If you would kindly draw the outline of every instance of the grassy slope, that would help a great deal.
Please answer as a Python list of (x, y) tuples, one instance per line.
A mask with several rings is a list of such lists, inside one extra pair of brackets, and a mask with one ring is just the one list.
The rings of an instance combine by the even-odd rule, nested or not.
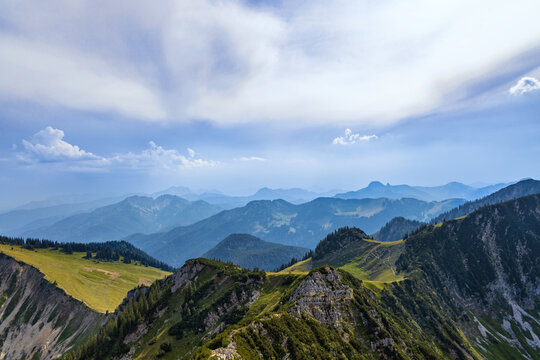
[(313, 262), (311, 258), (297, 263), (281, 271), (280, 274), (304, 274), (312, 269), (324, 264), (328, 264), (335, 266), (348, 272), (358, 279), (371, 283), (379, 288), (383, 284), (403, 280), (404, 278), (401, 274), (397, 274), (395, 268), (395, 262), (403, 250), (404, 244), (403, 240), (391, 242), (382, 242), (364, 238), (364, 242), (352, 248), (345, 253), (339, 253), (334, 256)]
[(17, 246), (0, 244), (0, 251), (18, 260), (38, 268), (49, 282), (54, 282), (68, 294), (81, 301), (94, 310), (100, 312), (113, 311), (122, 302), (128, 291), (140, 284), (148, 284), (169, 274), (169, 273), (156, 268), (142, 266), (134, 264), (125, 264), (120, 261), (112, 262), (99, 262), (82, 258), (87, 253), (74, 253), (70, 255), (51, 249), (39, 249), (32, 251)]

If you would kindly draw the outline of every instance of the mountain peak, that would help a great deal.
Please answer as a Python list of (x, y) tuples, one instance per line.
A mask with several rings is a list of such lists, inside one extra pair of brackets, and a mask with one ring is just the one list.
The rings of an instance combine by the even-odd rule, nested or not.
[[(377, 188), (386, 186), (382, 183), (383, 182), (378, 181), (373, 181), (369, 183), (368, 188)], [(386, 185), (389, 186), (389, 184)]]

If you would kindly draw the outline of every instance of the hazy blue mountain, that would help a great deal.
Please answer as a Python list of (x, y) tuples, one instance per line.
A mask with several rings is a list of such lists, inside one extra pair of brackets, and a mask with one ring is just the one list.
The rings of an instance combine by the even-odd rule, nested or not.
[(221, 210), (220, 208), (202, 201), (191, 202), (180, 197), (169, 195), (164, 195), (155, 199), (141, 196), (132, 196), (118, 203), (96, 209), (89, 213), (79, 214), (63, 219), (49, 226), (23, 233), (23, 236), (45, 238), (58, 241), (89, 242), (104, 241), (119, 239), (133, 233), (149, 233), (167, 230), (178, 226), (190, 224), (215, 214)]
[(373, 181), (365, 188), (359, 190), (336, 194), (335, 197), (339, 198), (348, 199), (377, 198), (382, 197), (398, 199), (405, 197), (410, 197), (426, 201), (440, 201), (445, 199), (458, 198), (463, 198), (469, 200), (474, 200), (494, 192), (509, 184), (498, 184), (477, 188), (456, 182), (452, 182), (445, 185), (430, 187), (419, 186), (382, 184), (381, 182)]
[(258, 268), (267, 271), (271, 271), (294, 258), (298, 259), (303, 257), (310, 249), (293, 246), (288, 246), (276, 243), (264, 241), (254, 236), (247, 234), (231, 234), (211, 249), (202, 255), (202, 257), (220, 260), (226, 262), (231, 262), (241, 267), (249, 269)]
[(48, 226), (62, 219), (75, 214), (84, 212), (88, 212), (100, 207), (105, 206), (120, 201), (122, 198), (106, 198), (87, 202), (40, 206), (38, 205), (53, 204), (49, 201), (30, 203), (13, 210), (0, 214), (0, 233), (8, 235), (18, 235), (27, 231), (36, 229), (44, 226)]
[(532, 179), (525, 179), (527, 180), (522, 180), (517, 183), (510, 185), (492, 194), (475, 201), (471, 201), (461, 205), (458, 207), (447, 212), (442, 213), (431, 221), (437, 223), (447, 220), (454, 219), (468, 214), (484, 206), (498, 203), (533, 194), (540, 193), (540, 181)]
[(173, 195), (186, 198), (184, 196), (189, 195), (193, 194), (192, 190), (187, 187), (183, 186), (172, 186), (166, 189), (152, 194), (152, 197), (158, 197), (164, 195)]
[(216, 190), (210, 190), (199, 193), (192, 191), (188, 188), (179, 186), (175, 186), (153, 194), (153, 196), (167, 194), (177, 195), (191, 201), (202, 200), (217, 205), (225, 209), (230, 209), (244, 206), (252, 201), (261, 200), (274, 200), (281, 199), (296, 204), (304, 203), (319, 197), (331, 197), (342, 190), (331, 190), (323, 193), (315, 192), (299, 188), (281, 189), (273, 189), (265, 187), (260, 189), (252, 195), (246, 196), (233, 196), (225, 194)]
[(16, 207), (8, 209), (11, 210), (26, 210), (52, 207), (60, 205), (66, 205), (91, 203), (111, 204), (119, 201), (127, 197), (136, 194), (112, 194), (108, 195), (100, 194), (67, 194), (54, 196), (41, 200), (37, 200), (31, 201)]
[(344, 226), (354, 226), (364, 229), (369, 233), (375, 232), (395, 216), (402, 216), (414, 220), (427, 221), (440, 213), (453, 208), (465, 202), (462, 198), (437, 202), (427, 202), (411, 198), (399, 199), (356, 199), (318, 198), (307, 203), (296, 205), (283, 200), (264, 200), (251, 202), (243, 207), (223, 211), (211, 217), (188, 226), (178, 227), (170, 231), (146, 235), (136, 234), (125, 238), (153, 256), (174, 266), (179, 266), (187, 259), (197, 257), (210, 249), (231, 233), (248, 233), (264, 240), (282, 244), (312, 248), (329, 232)]

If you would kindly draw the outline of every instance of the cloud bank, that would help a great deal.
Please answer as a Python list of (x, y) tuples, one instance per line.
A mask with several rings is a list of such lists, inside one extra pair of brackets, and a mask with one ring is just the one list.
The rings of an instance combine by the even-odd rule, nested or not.
[(284, 126), (328, 124), (385, 126), (411, 116), (424, 114), (459, 103), (464, 96), (475, 97), (467, 88), (496, 74), (501, 79), (540, 65), (540, 59), (514, 60), (540, 48), (538, 21), (540, 2), (528, 0), (504, 1), (429, 1), (425, 0), (372, 2), (368, 1), (291, 1), (272, 6), (254, 5), (244, 1), (166, 0), (160, 3), (124, 1), (106, 2), (60, 0), (39, 3), (5, 1), (0, 7), (0, 99), (30, 101), (83, 110), (118, 114), (125, 118), (153, 121), (186, 121), (204, 119), (222, 125), (259, 122), (276, 122)]

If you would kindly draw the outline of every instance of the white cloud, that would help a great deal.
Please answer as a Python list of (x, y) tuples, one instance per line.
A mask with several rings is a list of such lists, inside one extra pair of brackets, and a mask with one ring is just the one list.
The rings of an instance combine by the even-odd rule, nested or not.
[(351, 129), (346, 129), (343, 136), (339, 136), (334, 139), (333, 142), (334, 145), (352, 145), (359, 141), (368, 141), (379, 138), (375, 135), (367, 135), (361, 136), (357, 133), (353, 133)]
[(540, 90), (540, 81), (537, 79), (533, 77), (522, 77), (517, 83), (516, 85), (509, 89), (509, 92), (514, 95), (522, 95), (522, 94), (536, 90)]
[(96, 160), (100, 158), (97, 156), (63, 140), (64, 136), (64, 131), (48, 126), (34, 135), (30, 141), (21, 140), (26, 152), (21, 154), (20, 159), (31, 162), (35, 161), (40, 162), (76, 161), (79, 160)]
[(516, 59), (540, 47), (538, 17), (540, 2), (528, 0), (429, 1), (425, 0), (368, 2), (339, 0), (335, 1), (281, 2), (281, 6), (258, 6), (238, 0), (165, 0), (157, 7), (151, 2), (106, 2), (58, 0), (54, 2), (3, 2), (0, 6), (0, 20), (4, 25), (0, 31), (0, 97), (51, 103), (84, 110), (117, 112), (130, 118), (170, 121), (185, 121), (193, 118), (209, 120), (222, 125), (251, 122), (278, 122), (286, 127), (325, 124), (353, 124), (388, 125), (406, 117), (423, 114), (456, 104), (466, 95), (468, 87), (497, 74), (497, 78), (539, 65), (536, 58)]
[(107, 159), (114, 167), (127, 168), (127, 169), (142, 170), (157, 168), (162, 170), (171, 171), (200, 167), (216, 166), (217, 162), (200, 158), (195, 158), (192, 156), (187, 157), (183, 155), (176, 150), (172, 149), (165, 149), (152, 141), (149, 142), (150, 147), (137, 154), (132, 153), (122, 154), (116, 154)]
[(260, 157), (255, 156), (252, 156), (248, 157), (241, 157), (237, 159), (240, 161), (266, 161), (267, 159)]
[(49, 126), (34, 135), (30, 141), (21, 140), (25, 151), (17, 154), (17, 158), (27, 164), (31, 164), (57, 162), (57, 163), (68, 162), (69, 169), (79, 171), (118, 170), (151, 171), (156, 170), (170, 172), (199, 167), (215, 166), (218, 162), (195, 157), (196, 153), (193, 149), (188, 148), (188, 157), (173, 149), (166, 149), (152, 141), (149, 142), (149, 148), (137, 153), (119, 153), (108, 156), (99, 156), (86, 151), (63, 140), (64, 132)]

